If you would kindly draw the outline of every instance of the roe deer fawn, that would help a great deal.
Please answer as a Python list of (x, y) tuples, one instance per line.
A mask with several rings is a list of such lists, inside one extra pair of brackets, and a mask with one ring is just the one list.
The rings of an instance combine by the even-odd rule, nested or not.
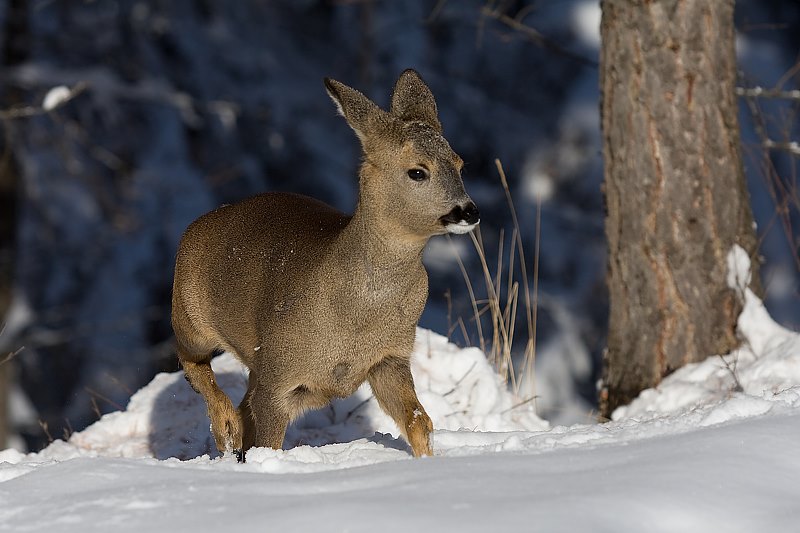
[[(287, 425), (305, 410), (323, 407), (334, 397), (347, 397), (367, 380), (381, 408), (396, 422), (416, 456), (432, 455), (431, 421), (417, 398), (409, 364), (417, 324), (427, 298), (428, 280), (422, 261), (423, 249), (431, 235), (469, 232), (479, 223), (478, 209), (466, 193), (461, 176), (463, 162), (444, 139), (433, 94), (415, 70), (405, 70), (395, 84), (388, 113), (358, 91), (330, 78), (323, 80), (330, 96), (359, 139), (363, 150), (357, 207), (350, 217), (321, 202), (297, 194), (267, 193), (210, 212), (189, 225), (178, 248), (173, 291), (172, 322), (177, 342), (177, 355), (191, 386), (205, 398), (217, 449), (244, 459), (244, 452), (252, 446), (281, 448)], [(250, 371), (247, 392), (237, 411), (216, 383), (210, 364), (213, 353), (220, 349), (232, 352)]]

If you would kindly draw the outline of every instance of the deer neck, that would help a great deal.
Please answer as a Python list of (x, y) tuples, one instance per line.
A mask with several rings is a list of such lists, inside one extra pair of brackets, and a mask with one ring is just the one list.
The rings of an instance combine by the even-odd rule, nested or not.
[(351, 219), (338, 238), (339, 244), (348, 265), (340, 265), (352, 274), (354, 280), (363, 279), (369, 287), (401, 287), (408, 283), (412, 283), (425, 272), (422, 263), (422, 254), (428, 239), (411, 235), (385, 214), (386, 210), (379, 198), (371, 197), (362, 169), (358, 203)]
[(427, 239), (414, 238), (404, 233), (387, 221), (381, 219), (379, 213), (373, 213), (360, 202), (352, 218), (342, 233), (341, 237), (346, 243), (356, 264), (362, 263), (366, 269), (375, 275), (381, 272), (398, 272), (406, 269), (415, 270), (422, 265), (422, 255)]

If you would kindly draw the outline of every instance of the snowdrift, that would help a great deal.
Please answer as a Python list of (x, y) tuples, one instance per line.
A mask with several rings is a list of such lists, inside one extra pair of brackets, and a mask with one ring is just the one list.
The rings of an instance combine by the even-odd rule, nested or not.
[[(108, 415), (67, 441), (56, 441), (39, 453), (0, 452), (0, 530), (63, 531), (140, 531), (143, 526), (172, 531), (217, 528), (246, 531), (266, 525), (277, 530), (408, 531), (409, 526), (429, 530), (483, 531), (535, 525), (545, 531), (717, 531), (794, 530), (800, 518), (800, 462), (796, 452), (800, 431), (800, 335), (776, 325), (745, 284), (749, 263), (741, 249), (730, 253), (731, 285), (740, 289), (745, 305), (737, 326), (744, 342), (740, 349), (679, 370), (623, 408), (619, 408), (609, 423), (550, 427), (536, 416), (530, 404), (509, 394), (478, 349), (458, 349), (439, 335), (419, 329), (412, 367), (420, 396), (435, 424), (434, 457), (413, 460), (392, 421), (379, 410), (366, 385), (354, 395), (308, 415), (290, 428), (283, 450), (251, 449), (246, 465), (215, 454), (202, 399), (192, 391), (180, 373), (161, 374), (132, 398), (126, 410)], [(238, 402), (245, 389), (244, 369), (226, 354), (213, 361), (222, 387)]]
[[(160, 374), (132, 397), (126, 410), (105, 415), (90, 427), (72, 435), (68, 442), (57, 441), (37, 455), (48, 458), (91, 456), (169, 459), (215, 458), (217, 454), (202, 397), (193, 391), (181, 372)], [(445, 338), (427, 330), (418, 329), (412, 361), (412, 368), (419, 397), (437, 429), (502, 432), (511, 431), (542, 431), (549, 425), (536, 415), (532, 403), (514, 397), (506, 388), (481, 351), (475, 348), (459, 349)], [(284, 448), (293, 449), (303, 445), (316, 447), (365, 439), (400, 450), (407, 449), (396, 425), (379, 407), (368, 385), (364, 384), (353, 396), (333, 401), (328, 408), (308, 413), (289, 427)], [(218, 382), (236, 405), (241, 399), (247, 387), (247, 370), (230, 354), (222, 354), (212, 361)], [(0, 461), (7, 460), (15, 453), (10, 451), (0, 456)], [(250, 460), (257, 462), (262, 453), (256, 451)]]
[[(747, 287), (750, 260), (740, 247), (729, 253), (729, 284), (740, 291), (745, 304), (737, 326), (744, 343), (732, 354), (712, 356), (700, 363), (687, 365), (666, 378), (657, 388), (645, 390), (632, 404), (618, 409), (609, 423), (551, 427), (537, 416), (532, 403), (513, 396), (490, 366), (482, 352), (475, 348), (459, 349), (442, 336), (419, 328), (411, 364), (419, 396), (434, 422), (434, 454), (453, 456), (505, 450), (529, 451), (612, 442), (619, 443), (645, 437), (684, 432), (737, 419), (772, 414), (791, 413), (800, 407), (800, 335), (781, 327), (770, 318), (761, 301)], [(72, 435), (68, 442), (57, 440), (41, 452), (25, 455), (10, 449), (0, 453), (0, 481), (28, 472), (30, 465), (81, 457), (102, 457), (170, 459), (208, 465), (229, 459), (218, 457), (201, 396), (192, 391), (181, 372), (160, 374), (132, 397), (126, 410), (108, 414), (86, 429)], [(239, 468), (276, 472), (308, 471), (350, 467), (409, 457), (408, 449), (393, 421), (380, 410), (367, 384), (363, 385), (352, 397), (334, 401), (329, 407), (309, 413), (289, 427), (283, 450), (255, 449), (248, 454), (248, 464)], [(246, 390), (246, 369), (228, 353), (212, 360), (218, 381), (236, 405)]]

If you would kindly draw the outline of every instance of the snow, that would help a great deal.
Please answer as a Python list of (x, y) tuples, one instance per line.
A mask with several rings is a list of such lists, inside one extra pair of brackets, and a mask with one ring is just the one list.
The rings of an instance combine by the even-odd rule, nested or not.
[(55, 87), (54, 87), (47, 92), (42, 102), (42, 106), (45, 111), (51, 111), (65, 102), (72, 97), (72, 91), (66, 86), (60, 85)]
[[(478, 349), (458, 349), (443, 337), (420, 328), (411, 365), (419, 395), (436, 426), (433, 458), (413, 459), (393, 423), (377, 407), (367, 387), (327, 408), (310, 414), (290, 428), (283, 450), (250, 449), (246, 465), (214, 452), (203, 403), (178, 373), (160, 375), (133, 396), (126, 410), (108, 415), (66, 441), (56, 441), (39, 453), (25, 454), (11, 449), (0, 452), (0, 531), (128, 531), (148, 527), (156, 531), (268, 528), (279, 531), (405, 531), (414, 526), (426, 531), (481, 531), (519, 528), (549, 531), (793, 531), (800, 517), (800, 459), (795, 448), (800, 436), (800, 336), (774, 323), (756, 296), (742, 283), (748, 279), (749, 259), (739, 248), (729, 253), (730, 285), (740, 288), (745, 305), (737, 326), (744, 345), (736, 351), (684, 367), (616, 412), (609, 423), (550, 427), (535, 415), (530, 402), (511, 396)], [(213, 360), (220, 384), (237, 402), (245, 388), (245, 370), (228, 354)]]
[(600, 26), (602, 13), (599, 2), (589, 0), (578, 3), (572, 7), (571, 15), (573, 28), (575, 29), (579, 39), (582, 43), (595, 49), (599, 49), (601, 43)]

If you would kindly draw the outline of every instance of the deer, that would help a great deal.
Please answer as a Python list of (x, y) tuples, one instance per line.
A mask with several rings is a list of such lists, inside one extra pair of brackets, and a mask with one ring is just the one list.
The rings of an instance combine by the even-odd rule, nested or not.
[[(433, 93), (417, 72), (410, 69), (398, 76), (387, 112), (357, 90), (330, 78), (323, 79), (328, 94), (361, 143), (357, 206), (349, 216), (316, 199), (292, 193), (268, 192), (211, 211), (191, 223), (180, 240), (175, 266), (171, 317), (178, 360), (191, 387), (204, 398), (215, 444), (221, 454), (233, 454), (243, 463), (246, 451), (254, 446), (281, 449), (288, 424), (306, 411), (326, 406), (332, 399), (348, 397), (366, 380), (381, 409), (395, 421), (415, 457), (432, 455), (432, 423), (416, 394), (410, 363), (418, 323), (428, 296), (428, 276), (421, 257), (429, 238), (446, 233), (462, 234), (473, 230), (480, 222), (478, 209), (466, 192), (461, 174), (464, 163), (444, 137)], [(232, 353), (249, 371), (247, 391), (237, 409), (218, 385), (209, 362), (220, 350)]]

